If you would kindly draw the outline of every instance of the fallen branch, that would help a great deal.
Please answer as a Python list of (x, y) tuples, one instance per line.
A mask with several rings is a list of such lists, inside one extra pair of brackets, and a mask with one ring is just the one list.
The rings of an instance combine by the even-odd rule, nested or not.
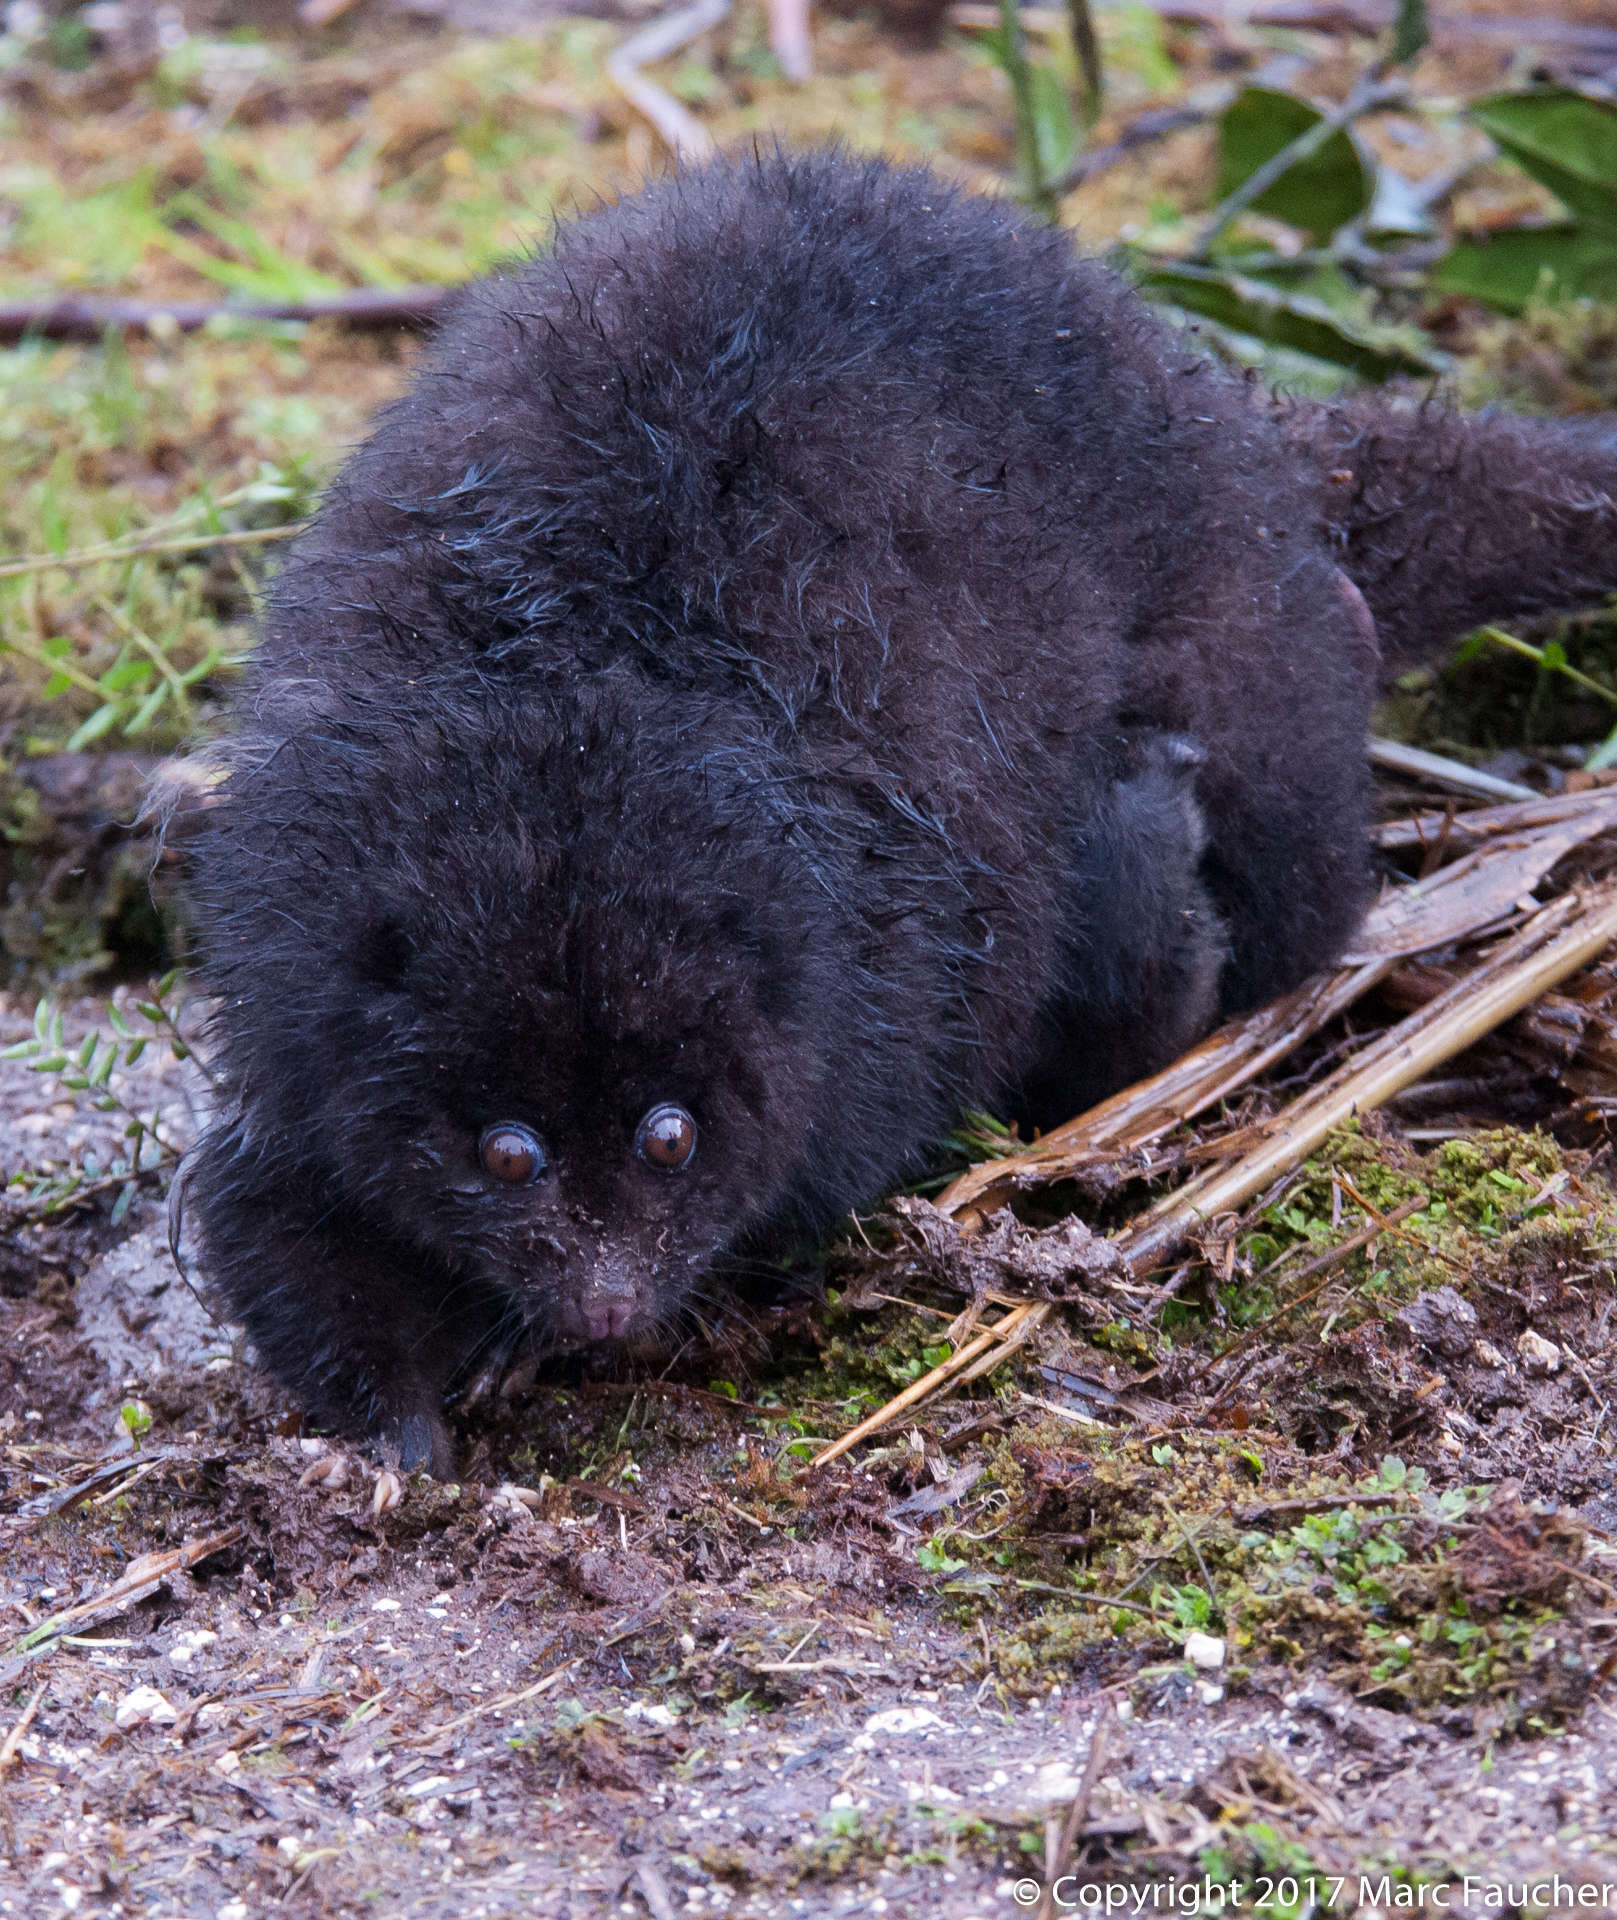
[(1485, 841), (1559, 823), (1592, 812), (1609, 815), (1608, 825), (1617, 828), (1617, 787), (1592, 787), (1582, 791), (1532, 797), (1515, 803), (1460, 812), (1430, 811), (1380, 825), (1372, 833), (1373, 844), (1384, 851), (1416, 850), (1439, 846), (1457, 853)]
[(373, 331), (419, 328), (433, 324), (455, 287), (432, 285), (398, 289), (362, 288), (339, 294), (294, 301), (207, 300), (171, 302), (77, 295), (47, 295), (38, 300), (0, 301), (0, 345), (14, 345), (28, 338), (95, 343), (109, 332), (191, 333), (217, 321), (311, 322), (328, 318), (354, 330)]
[(651, 125), (677, 160), (694, 163), (711, 158), (716, 148), (706, 129), (664, 88), (644, 77), (641, 68), (670, 55), (720, 23), (730, 11), (730, 0), (695, 0), (694, 4), (663, 16), (622, 42), (606, 59), (606, 75), (628, 101)]
[(1202, 1113), (1275, 1064), (1392, 972), (1391, 960), (1323, 974), (1266, 1007), (1220, 1029), (1161, 1072), (1126, 1089), (1045, 1135), (1027, 1152), (975, 1164), (938, 1196), (937, 1208), (962, 1219), (963, 1226), (999, 1209), (1017, 1192), (1069, 1178), (1084, 1169), (1138, 1150), (1174, 1127)]

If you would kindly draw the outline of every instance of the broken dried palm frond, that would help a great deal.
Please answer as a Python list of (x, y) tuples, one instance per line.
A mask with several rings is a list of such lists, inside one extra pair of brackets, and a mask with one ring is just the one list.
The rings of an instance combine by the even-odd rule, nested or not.
[[(1383, 1102), (1489, 1032), (1601, 953), (1617, 936), (1617, 884), (1568, 894), (1543, 909), (1472, 972), (1417, 1012), (1361, 1047), (1332, 1076), (1281, 1113), (1242, 1134), (1254, 1143), (1237, 1157), (1205, 1172), (1162, 1201), (1110, 1243), (1135, 1277), (1166, 1260), (1205, 1223), (1244, 1204), (1315, 1149), (1335, 1127)], [(828, 1465), (866, 1438), (939, 1393), (990, 1371), (1029, 1339), (1055, 1304), (1039, 1300), (1013, 1309), (814, 1458), (812, 1467)], [(1113, 1138), (1117, 1111), (1156, 1112), (1163, 1083), (1200, 1088), (1201, 1074), (1184, 1069), (1222, 1039), (1217, 1035), (1174, 1068), (1096, 1108), (1060, 1131), (1070, 1139)], [(939, 1209), (976, 1210), (995, 1182), (989, 1177), (968, 1186), (969, 1174), (940, 1196)], [(1015, 1169), (1049, 1166), (1042, 1150), (1009, 1164)], [(1007, 1171), (1007, 1162), (991, 1162), (971, 1173), (992, 1176)], [(1325, 985), (1342, 991), (1350, 969), (1325, 977)], [(1380, 1233), (1396, 1222), (1390, 1213), (1372, 1229)], [(1062, 1177), (1044, 1169), (1044, 1180)]]
[(1573, 846), (1617, 825), (1617, 795), (1587, 794), (1578, 807), (1562, 808), (1534, 822), (1512, 818), (1515, 808), (1487, 810), (1501, 831), (1474, 848), (1454, 841), (1455, 863), (1428, 879), (1384, 894), (1365, 918), (1348, 961), (1259, 1010), (1224, 1026), (1158, 1074), (1135, 1084), (1047, 1134), (1023, 1153), (978, 1162), (945, 1188), (935, 1204), (969, 1227), (1007, 1203), (1015, 1193), (1050, 1184), (1128, 1155), (1205, 1111), (1275, 1064), (1392, 973), (1393, 960), (1452, 943), (1493, 925), (1525, 898)]
[(1256, 1195), (1278, 1174), (1305, 1158), (1333, 1129), (1355, 1115), (1374, 1108), (1486, 1034), (1601, 953), (1617, 936), (1617, 885), (1570, 894), (1543, 909), (1506, 944), (1436, 1000), (1362, 1048), (1333, 1075), (1261, 1128), (1262, 1140), (1232, 1163), (1209, 1170), (1169, 1197), (1118, 1240), (1119, 1251), (1136, 1275), (1167, 1257), (1205, 1223)]
[(1379, 983), (1393, 969), (1391, 960), (1327, 972), (1252, 1014), (1224, 1026), (1161, 1072), (1128, 1088), (1042, 1136), (1035, 1146), (1020, 1154), (977, 1163), (939, 1194), (937, 1208), (969, 1224), (968, 1214), (981, 1219), (1005, 1205), (1013, 1193), (1063, 1180), (1085, 1169), (1135, 1151), (1216, 1104), (1280, 1060)]
[(1372, 832), (1373, 845), (1384, 851), (1424, 849), (1442, 844), (1455, 853), (1497, 836), (1512, 835), (1590, 814), (1606, 816), (1606, 826), (1617, 826), (1617, 789), (1596, 787), (1582, 791), (1535, 797), (1529, 801), (1457, 812), (1447, 809), (1427, 812), (1382, 824)]

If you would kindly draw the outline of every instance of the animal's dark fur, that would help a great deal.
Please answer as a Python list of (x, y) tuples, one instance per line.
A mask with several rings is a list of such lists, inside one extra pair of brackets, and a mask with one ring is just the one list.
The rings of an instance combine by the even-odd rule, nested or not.
[[(196, 856), (224, 1108), (193, 1157), (189, 1190), (205, 1263), (270, 1367), (323, 1419), (446, 1466), (441, 1396), (490, 1344), (523, 1336), (562, 1349), (627, 1318), (632, 1337), (675, 1324), (720, 1256), (822, 1228), (913, 1169), (966, 1103), (1062, 1115), (1169, 1058), (1217, 1016), (1286, 988), (1339, 950), (1366, 895), (1364, 733), (1382, 637), (1404, 651), (1479, 619), (1617, 585), (1617, 458), (1602, 435), (1385, 409), (1282, 407), (1196, 358), (1120, 282), (1005, 206), (961, 196), (924, 174), (823, 156), (721, 165), (577, 222), (549, 255), (464, 297), (414, 387), (352, 461), (276, 585), (230, 771)], [(666, 1175), (634, 1158), (634, 1123), (659, 1100), (685, 1105), (701, 1127), (691, 1167)], [(538, 1185), (504, 1189), (479, 1167), (480, 1131), (503, 1120), (532, 1127), (551, 1160)]]

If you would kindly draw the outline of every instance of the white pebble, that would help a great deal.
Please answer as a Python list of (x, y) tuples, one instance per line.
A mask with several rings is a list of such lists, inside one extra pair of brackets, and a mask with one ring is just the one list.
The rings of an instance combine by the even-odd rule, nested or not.
[(1209, 1635), (1198, 1631), (1191, 1631), (1185, 1640), (1183, 1652), (1192, 1665), (1201, 1670), (1213, 1670), (1223, 1666), (1226, 1655), (1226, 1643), (1223, 1637)]

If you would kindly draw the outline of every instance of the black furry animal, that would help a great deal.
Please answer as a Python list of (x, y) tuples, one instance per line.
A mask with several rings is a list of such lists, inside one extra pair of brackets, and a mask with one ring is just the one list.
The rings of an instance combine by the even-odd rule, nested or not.
[(197, 848), (197, 890), (224, 1101), (188, 1168), (202, 1260), (269, 1367), (324, 1421), (447, 1472), (443, 1395), (491, 1352), (648, 1339), (693, 1311), (718, 1260), (818, 1231), (913, 1170), (965, 1104), (1060, 1117), (1169, 1059), (1219, 1016), (1287, 988), (1339, 951), (1366, 899), (1366, 714), (1383, 664), (1476, 623), (1617, 586), (1617, 457), (1610, 427), (1556, 428), (1367, 404), (1288, 407), (1211, 367), (1066, 237), (916, 171), (826, 155), (723, 163), (576, 221), (546, 256), (467, 293), (412, 388), (352, 460), (276, 584), (222, 794)]

